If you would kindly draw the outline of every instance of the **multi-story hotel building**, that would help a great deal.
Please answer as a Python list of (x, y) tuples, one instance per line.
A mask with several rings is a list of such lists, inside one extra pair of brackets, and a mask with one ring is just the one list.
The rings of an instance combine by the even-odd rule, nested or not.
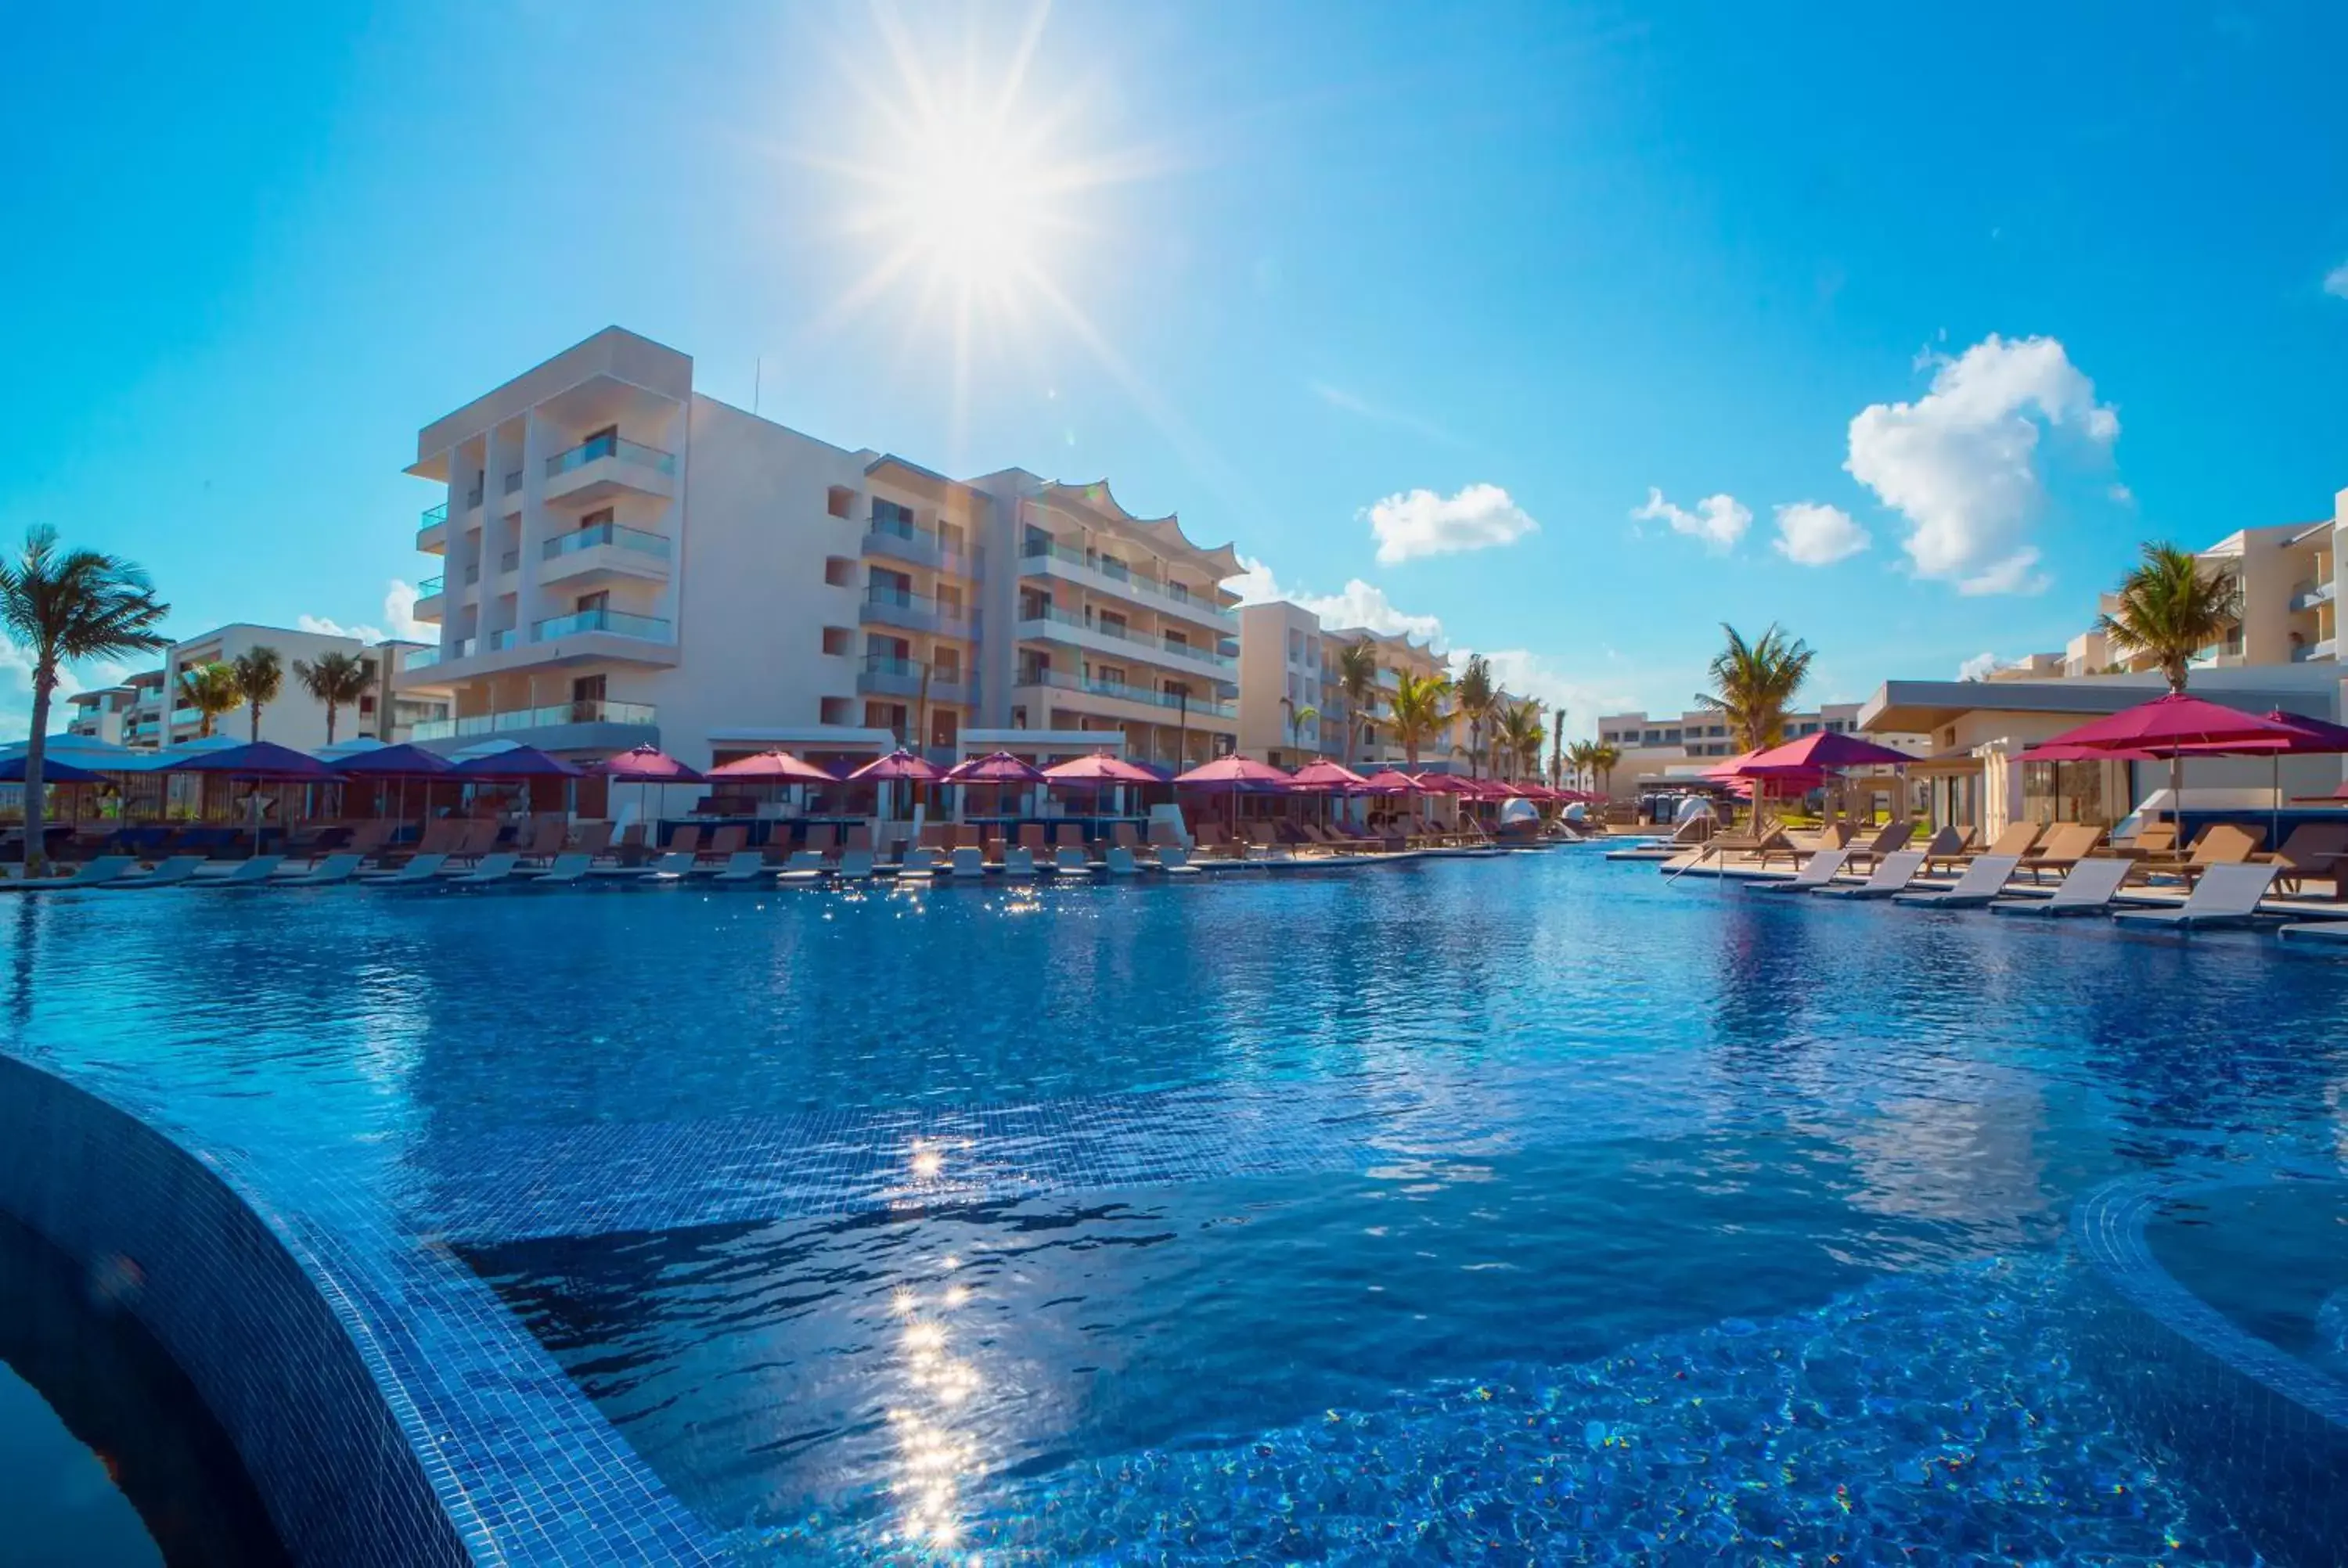
[[(1615, 747), (1619, 758), (1605, 783), (1614, 798), (1634, 798), (1643, 787), (1693, 775), (1741, 751), (1722, 714), (1705, 709), (1657, 717), (1637, 712), (1601, 716), (1596, 729), (1600, 743)], [(1835, 703), (1787, 716), (1785, 733), (1788, 741), (1819, 733), (1857, 733), (1862, 703)], [(1929, 738), (1919, 734), (1894, 733), (1869, 735), (1869, 740), (1921, 756), (1929, 751)]]
[[(201, 734), (201, 715), (184, 702), (181, 675), (208, 663), (231, 662), (259, 647), (273, 648), (280, 655), (283, 682), (279, 694), (261, 712), (260, 738), (298, 749), (316, 749), (327, 742), (325, 707), (305, 691), (294, 668), (295, 661), (313, 662), (329, 651), (357, 654), (369, 676), (371, 690), (335, 714), (335, 740), (369, 738), (394, 743), (409, 739), (417, 726), (445, 717), (446, 701), (431, 692), (394, 692), (389, 673), (421, 645), (392, 640), (370, 645), (359, 638), (248, 623), (232, 623), (172, 644), (164, 651), (161, 668), (135, 674), (122, 684), (78, 692), (70, 697), (67, 734), (140, 749), (183, 743)], [(242, 709), (214, 719), (214, 733), (245, 739), (252, 732), (247, 714)]]
[[(2335, 517), (2317, 521), (2240, 529), (2195, 554), (2207, 573), (2230, 575), (2240, 588), (2240, 616), (2228, 634), (2205, 647), (2194, 661), (2199, 668), (2230, 668), (2295, 662), (2337, 662), (2338, 536), (2348, 524), (2348, 490), (2335, 497)], [(2061, 658), (2061, 672), (2074, 676), (2144, 671), (2157, 665), (2150, 654), (2112, 646), (2101, 631), (2090, 630), (2073, 638)], [(2116, 593), (2099, 595), (2098, 610), (2108, 614), (2117, 608)]]
[[(1408, 757), (1385, 720), (1387, 697), (1404, 672), (1423, 679), (1453, 675), (1445, 658), (1405, 635), (1376, 632), (1363, 627), (1325, 629), (1314, 613), (1289, 601), (1271, 601), (1241, 610), (1239, 744), (1248, 754), (1290, 767), (1323, 756), (1373, 768), (1405, 764)], [(1420, 745), (1421, 768), (1465, 769), (1471, 744), (1489, 745), (1489, 736), (1477, 736), (1468, 719), (1456, 712), (1442, 732)], [(1340, 657), (1346, 648), (1367, 641), (1376, 651), (1376, 685), (1358, 712), (1342, 685)], [(1498, 702), (1512, 704), (1522, 700), (1501, 691)]]
[(1002, 744), (1035, 751), (1106, 744), (1166, 766), (1205, 760), (1237, 744), (1237, 617), (1222, 581), (1241, 569), (1231, 548), (1196, 546), (1174, 519), (1133, 517), (1100, 485), (1051, 483), (1018, 468), (957, 481), (892, 455), (833, 446), (695, 392), (689, 356), (612, 327), (422, 429), (410, 473), (445, 487), (417, 539), (445, 569), (425, 583), (415, 613), (441, 628), (440, 642), (407, 658), (398, 686), (447, 693), (452, 712), (418, 737), (457, 746), (494, 735), (553, 749), (611, 751), (647, 740), (695, 764), (775, 744), (846, 759), (908, 742), (942, 754)]

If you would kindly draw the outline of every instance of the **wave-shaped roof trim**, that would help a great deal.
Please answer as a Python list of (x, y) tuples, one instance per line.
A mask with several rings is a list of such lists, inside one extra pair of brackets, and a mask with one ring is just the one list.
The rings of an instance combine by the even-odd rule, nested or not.
[(1151, 520), (1134, 516), (1116, 499), (1105, 477), (1086, 485), (1050, 480), (1042, 486), (1036, 497), (1046, 505), (1084, 513), (1130, 528), (1165, 549), (1186, 552), (1215, 570), (1218, 585), (1225, 578), (1244, 574), (1231, 542), (1210, 548), (1195, 543), (1184, 533), (1175, 514)]

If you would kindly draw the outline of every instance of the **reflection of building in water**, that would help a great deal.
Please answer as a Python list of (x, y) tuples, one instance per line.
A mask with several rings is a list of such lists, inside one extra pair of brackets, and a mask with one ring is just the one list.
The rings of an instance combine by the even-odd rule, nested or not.
[(2047, 1208), (2037, 1143), (2046, 1119), (2038, 1088), (2021, 1079), (1999, 1075), (1987, 1082), (1971, 1071), (1968, 1082), (1952, 1082), (1945, 1094), (1888, 1101), (1879, 1105), (1875, 1118), (1841, 1140), (1852, 1154), (1852, 1171), (1860, 1184), (1849, 1199), (1860, 1210), (1893, 1217), (1954, 1224), (1984, 1250), (2024, 1241), (2026, 1225)]

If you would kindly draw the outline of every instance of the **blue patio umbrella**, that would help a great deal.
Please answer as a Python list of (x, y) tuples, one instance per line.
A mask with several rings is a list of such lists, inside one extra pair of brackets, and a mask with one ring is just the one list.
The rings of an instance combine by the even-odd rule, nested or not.
[[(105, 782), (105, 774), (58, 759), (47, 758), (44, 762), (43, 777), (45, 784), (90, 784)], [(21, 784), (25, 778), (25, 757), (20, 755), (0, 759), (0, 783)]]
[[(274, 743), (261, 741), (202, 753), (186, 760), (161, 764), (161, 771), (220, 774), (231, 779), (256, 783), (338, 783), (343, 775), (333, 766), (305, 753)], [(252, 798), (255, 854), (260, 848), (262, 816), (257, 791)]]

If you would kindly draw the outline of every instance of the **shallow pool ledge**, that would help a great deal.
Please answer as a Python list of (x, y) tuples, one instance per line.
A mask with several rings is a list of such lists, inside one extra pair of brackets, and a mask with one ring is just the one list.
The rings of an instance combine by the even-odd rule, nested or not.
[(302, 1564), (437, 1565), (502, 1561), (492, 1540), (461, 1532), (340, 1310), (340, 1287), (280, 1218), (242, 1190), (231, 1161), (192, 1150), (148, 1122), (41, 1068), (0, 1052), (0, 1204), (88, 1269), (94, 1300), (129, 1311), (169, 1349), (232, 1438), (290, 1553)]

